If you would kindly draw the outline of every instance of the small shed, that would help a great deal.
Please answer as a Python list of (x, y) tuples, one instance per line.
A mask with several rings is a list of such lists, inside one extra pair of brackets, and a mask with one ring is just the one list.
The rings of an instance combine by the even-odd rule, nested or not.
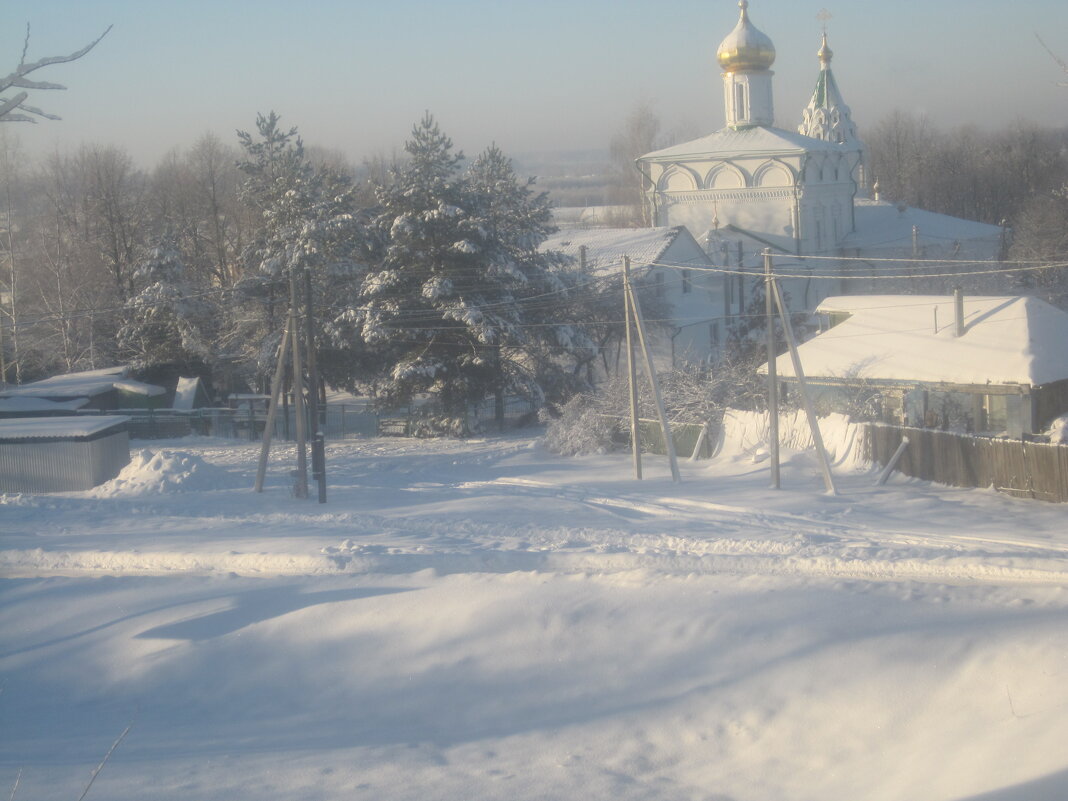
[(122, 416), (24, 418), (0, 420), (0, 492), (21, 492), (34, 493), (72, 491), (90, 489), (115, 477), (130, 460), (128, 418)]

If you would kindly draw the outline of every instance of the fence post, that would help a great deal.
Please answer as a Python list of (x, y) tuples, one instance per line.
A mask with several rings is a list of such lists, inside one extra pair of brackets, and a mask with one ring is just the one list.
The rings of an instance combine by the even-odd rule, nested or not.
[(909, 437), (903, 436), (901, 441), (894, 453), (888, 461), (884, 469), (877, 478), (876, 485), (881, 486), (885, 484), (900, 458), (904, 453), (909, 443)]
[(701, 451), (709, 435), (709, 428), (707, 423), (703, 423), (695, 445), (689, 460), (694, 463), (699, 459)]

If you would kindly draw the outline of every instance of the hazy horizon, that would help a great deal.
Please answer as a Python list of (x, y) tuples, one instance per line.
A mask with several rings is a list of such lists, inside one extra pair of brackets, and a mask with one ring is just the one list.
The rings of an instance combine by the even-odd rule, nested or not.
[[(6, 126), (29, 155), (73, 149), (86, 142), (123, 147), (140, 167), (150, 167), (172, 148), (187, 148), (208, 131), (236, 145), (235, 129), (252, 129), (258, 112), (277, 111), (286, 126), (298, 126), (306, 144), (342, 152), (352, 162), (400, 150), (414, 123), (429, 110), (460, 149), (472, 155), (493, 142), (518, 160), (536, 153), (603, 151), (639, 102), (649, 103), (667, 132), (708, 133), (723, 125), (722, 97), (714, 50), (738, 19), (736, 0), (670, 0), (654, 5), (593, 0), (575, 5), (555, 0), (502, 4), (473, 0), (399, 0), (391, 5), (333, 0), (308, 3), (299, 9), (277, 0), (135, 2), (131, 0), (6, 0), (1, 35), (4, 74), (17, 65), (27, 22), (33, 26), (27, 60), (70, 54), (115, 25), (106, 38), (81, 61), (42, 68), (32, 78), (64, 84), (68, 92), (33, 90), (29, 102), (64, 119)], [(895, 109), (926, 115), (936, 127), (950, 128), (965, 124), (995, 129), (1020, 120), (1047, 127), (1068, 125), (1068, 89), (1055, 85), (1065, 77), (1035, 37), (1037, 31), (1060, 56), (1068, 58), (1068, 4), (1043, 0), (1006, 7), (989, 1), (852, 2), (832, 8), (828, 30), (836, 78), (862, 132)], [(775, 102), (778, 127), (795, 128), (817, 78), (821, 3), (752, 0), (750, 19), (776, 43)]]

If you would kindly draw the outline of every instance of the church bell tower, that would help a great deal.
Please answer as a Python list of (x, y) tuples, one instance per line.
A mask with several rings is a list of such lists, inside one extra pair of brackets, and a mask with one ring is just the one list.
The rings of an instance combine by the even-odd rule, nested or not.
[(748, 0), (739, 0), (740, 18), (736, 26), (720, 45), (717, 52), (717, 59), (723, 71), (724, 93), (727, 126), (735, 130), (758, 126), (772, 126), (774, 121), (771, 66), (775, 59), (775, 48), (770, 38), (751, 24), (748, 15)]

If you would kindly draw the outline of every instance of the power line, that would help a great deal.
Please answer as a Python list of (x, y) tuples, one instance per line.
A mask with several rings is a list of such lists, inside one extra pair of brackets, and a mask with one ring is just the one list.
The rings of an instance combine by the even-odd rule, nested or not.
[[(946, 273), (923, 273), (865, 275), (801, 273), (790, 273), (776, 272), (776, 278), (794, 278), (840, 280), (915, 280), (935, 278), (953, 278), (986, 275), (1002, 275), (1068, 268), (1068, 262), (1063, 263), (1044, 263), (1040, 266), (1025, 266), (986, 270), (962, 270)], [(714, 267), (686, 267), (697, 272), (763, 278), (763, 274), (753, 270), (744, 270)], [(677, 265), (653, 262), (645, 266), (678, 269)], [(894, 261), (902, 263), (920, 263), (909, 259), (891, 260), (887, 259), (881, 261)], [(792, 265), (779, 263), (775, 267), (784, 267)], [(983, 262), (960, 262), (967, 264), (985, 263)], [(932, 261), (927, 263), (937, 264), (945, 262)], [(842, 259), (854, 262), (858, 259)], [(791, 259), (800, 257), (790, 255)]]

